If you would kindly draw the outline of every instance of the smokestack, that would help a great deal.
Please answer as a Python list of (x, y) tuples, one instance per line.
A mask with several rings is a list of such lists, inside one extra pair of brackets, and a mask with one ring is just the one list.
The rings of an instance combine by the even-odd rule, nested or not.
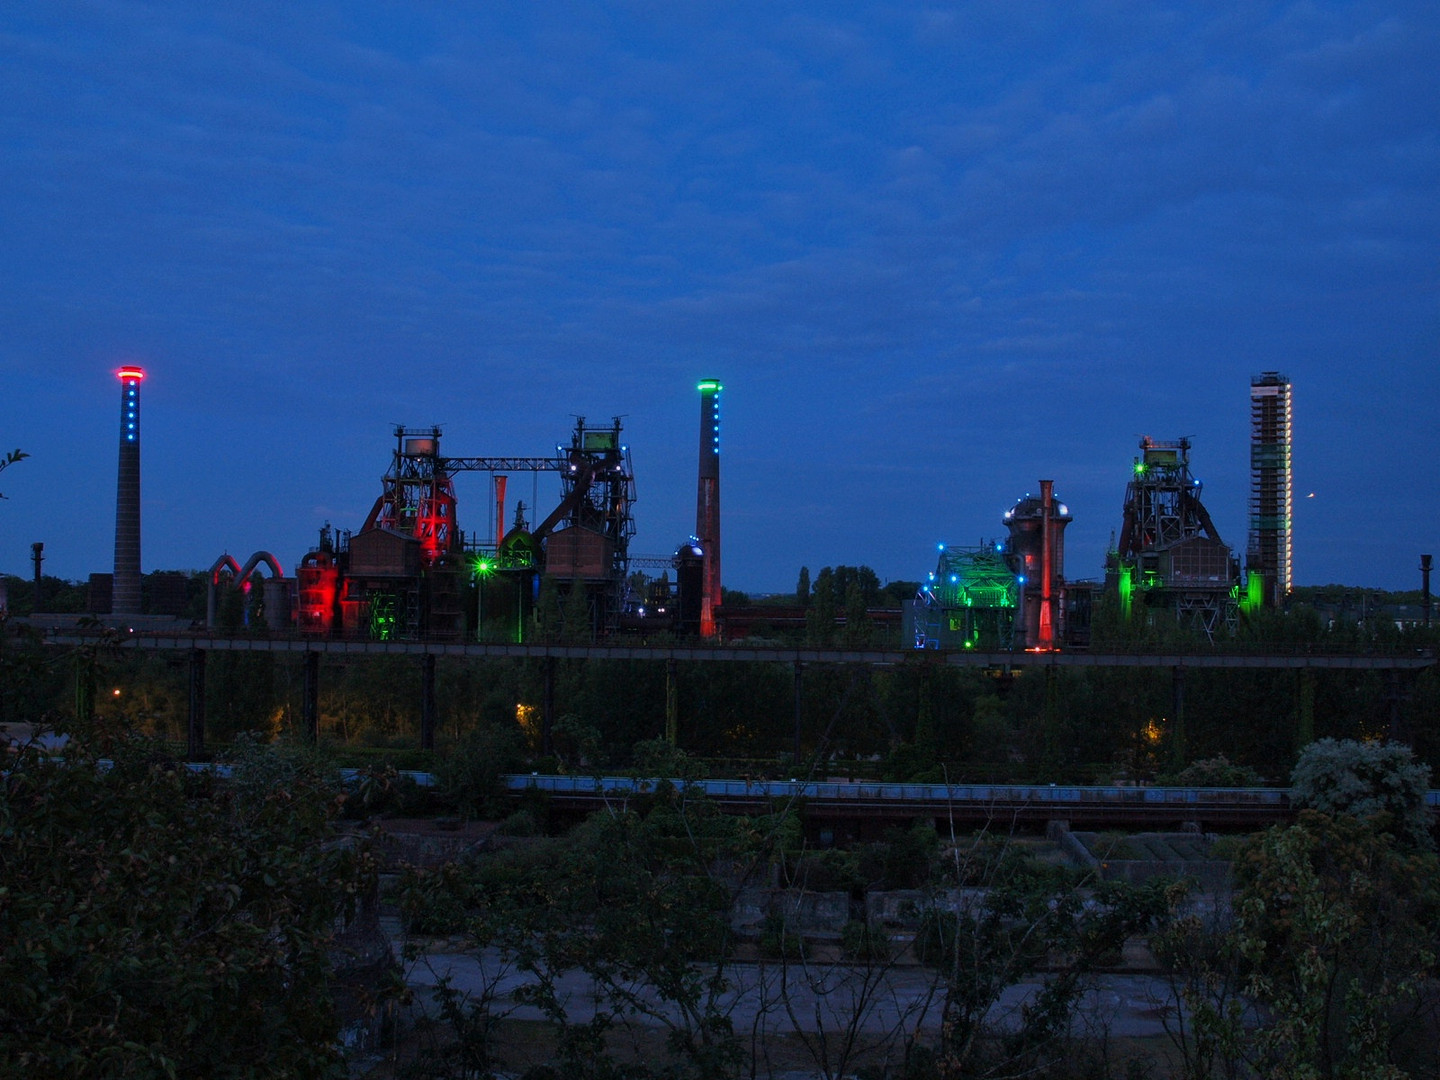
[(505, 507), (507, 480), (507, 476), (503, 474), (497, 474), (494, 478), (496, 506), (496, 523), (495, 540), (497, 552), (505, 534)]
[(34, 542), (31, 546), (32, 550), (33, 572), (33, 583), (32, 612), (43, 612), (42, 601), (43, 575), (42, 576), (43, 550), (44, 546), (43, 542)]
[(1420, 569), (1422, 573), (1422, 606), (1424, 621), (1424, 626), (1428, 629), (1431, 624), (1431, 586), (1430, 579), (1433, 562), (1432, 554), (1421, 554)]
[(701, 600), (700, 631), (702, 637), (714, 637), (716, 633), (715, 612), (721, 602), (720, 498), (719, 485), (720, 459), (720, 417), (719, 398), (722, 386), (718, 380), (706, 379), (699, 383), (701, 402), (696, 536), (699, 541), (703, 555), (703, 576)]
[(1046, 650), (1054, 648), (1053, 588), (1053, 578), (1054, 574), (1053, 557), (1055, 533), (1052, 525), (1053, 503), (1053, 480), (1041, 480), (1042, 522), (1042, 537), (1041, 602), (1038, 631), (1039, 647)]
[(140, 409), (139, 385), (145, 374), (142, 368), (126, 365), (116, 372), (122, 384), (113, 585), (111, 613), (128, 615), (141, 614), (140, 495)]

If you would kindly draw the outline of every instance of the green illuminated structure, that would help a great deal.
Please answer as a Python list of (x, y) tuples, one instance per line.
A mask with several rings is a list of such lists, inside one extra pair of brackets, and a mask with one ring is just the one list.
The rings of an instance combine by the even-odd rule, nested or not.
[(912, 608), (915, 645), (924, 648), (964, 648), (984, 651), (1012, 649), (1022, 584), (1007, 564), (1002, 543), (990, 542), (975, 548), (948, 548), (941, 544), (937, 567), (924, 584)]
[(1202, 484), (1189, 472), (1189, 440), (1161, 441), (1143, 437), (1126, 491), (1123, 521), (1118, 545), (1107, 557), (1107, 582), (1124, 621), (1143, 616), (1151, 623), (1161, 616), (1214, 640), (1216, 633), (1234, 632), (1239, 594), (1239, 564), (1230, 548), (1223, 542), (1200, 498)]

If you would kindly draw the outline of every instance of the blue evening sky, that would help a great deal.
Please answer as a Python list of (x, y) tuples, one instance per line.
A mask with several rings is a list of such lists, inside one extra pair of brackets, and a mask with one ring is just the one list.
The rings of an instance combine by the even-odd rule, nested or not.
[[(1193, 438), (1192, 463), (1223, 539), (1245, 549), (1250, 375), (1278, 368), (1295, 382), (1296, 582), (1418, 588), (1418, 553), (1440, 548), (1440, 293), (1440, 7), (1431, 0), (1182, 3), (1163, 0), (978, 0), (961, 4), (380, 2), (188, 3), (55, 0), (0, 9), (0, 445), (33, 455), (0, 477), (0, 570), (28, 576), (30, 543), (45, 542), (47, 572), (76, 579), (112, 566), (120, 363), (143, 364), (143, 569), (188, 569), (266, 548), (290, 570), (326, 522), (358, 529), (388, 464), (394, 424), (442, 425), (450, 455), (544, 455), (567, 438), (576, 413), (598, 423), (622, 414), (638, 477), (636, 554), (668, 554), (693, 530), (700, 377), (724, 381), (722, 483), (725, 583), (754, 592), (792, 590), (800, 565), (871, 564), (883, 579), (918, 578), (934, 567), (934, 545), (1001, 536), (1001, 512), (1048, 477), (1075, 514), (1066, 555), (1070, 577), (1098, 577), (1140, 435)], [(461, 527), (487, 530), (488, 485), (473, 474), (458, 479)], [(553, 486), (515, 478), (510, 496), (553, 506)]]

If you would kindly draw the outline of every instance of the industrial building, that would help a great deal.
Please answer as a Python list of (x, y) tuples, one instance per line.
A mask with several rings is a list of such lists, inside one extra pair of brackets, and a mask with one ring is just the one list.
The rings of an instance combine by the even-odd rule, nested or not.
[[(377, 500), (358, 532), (322, 529), (319, 544), (303, 557), (298, 568), (297, 626), (303, 634), (390, 639), (525, 641), (538, 611), (571, 637), (588, 641), (626, 630), (670, 631), (714, 636), (720, 597), (719, 516), (719, 381), (701, 382), (702, 406), (696, 531), (670, 559), (633, 559), (628, 548), (634, 532), (635, 483), (629, 447), (623, 443), (621, 419), (599, 428), (578, 417), (570, 441), (548, 457), (457, 457), (441, 453), (441, 429), (395, 428), (396, 445)], [(507, 528), (507, 478), (521, 472), (558, 474), (560, 500), (542, 520), (531, 523), (524, 502), (517, 502)], [(453, 478), (462, 471), (490, 474), (495, 504), (480, 515), (495, 531), (466, 534), (461, 527)], [(636, 561), (675, 570), (676, 582), (663, 581), (644, 598), (630, 595), (629, 573)]]
[[(721, 602), (720, 380), (701, 379), (695, 532), (668, 557), (633, 557), (635, 475), (619, 417), (597, 427), (578, 417), (569, 440), (544, 457), (466, 457), (443, 454), (441, 428), (394, 428), (395, 445), (374, 506), (355, 532), (326, 525), (291, 579), (271, 554), (259, 551), (242, 566), (225, 554), (211, 567), (207, 622), (214, 627), (227, 589), (246, 591), (245, 618), (259, 615), (271, 629), (325, 637), (523, 642), (537, 630), (590, 641), (624, 631), (669, 632), (705, 638), (744, 636), (748, 622), (777, 623), (774, 609), (728, 621)], [(1291, 384), (1285, 375), (1268, 371), (1251, 379), (1251, 478), (1246, 592), (1241, 596), (1238, 561), (1215, 529), (1189, 465), (1190, 441), (1142, 438), (1126, 489), (1119, 539), (1106, 556), (1106, 581), (1122, 620), (1166, 621), (1208, 637), (1235, 630), (1237, 611), (1282, 603), (1292, 584)], [(1064, 535), (1072, 514), (1044, 479), (1038, 495), (1027, 494), (1002, 514), (1006, 537), (969, 547), (941, 547), (937, 566), (900, 618), (917, 647), (1040, 651), (1088, 645), (1094, 586), (1065, 576)], [(140, 612), (140, 368), (128, 365), (117, 372), (122, 383), (114, 574), (92, 574), (90, 608), (131, 618)], [(520, 500), (507, 506), (507, 480), (525, 473), (557, 476), (560, 498), (545, 516)], [(468, 535), (461, 526), (454, 478), (463, 471), (488, 474), (491, 494), (475, 516), (481, 527)], [(631, 593), (631, 571), (638, 566), (673, 569), (639, 596)], [(184, 603), (151, 595), (148, 610), (178, 610)]]
[(1200, 633), (1213, 642), (1216, 633), (1233, 633), (1236, 623), (1239, 565), (1231, 549), (1223, 542), (1201, 499), (1202, 484), (1189, 470), (1189, 439), (1163, 441), (1142, 437), (1126, 491), (1118, 545), (1106, 556), (1106, 585), (1117, 599), (1122, 621), (1144, 616), (1153, 624), (1159, 618)]
[(1064, 529), (1073, 520), (1067, 505), (1055, 498), (1052, 480), (1042, 480), (1040, 496), (1025, 495), (1001, 516), (1009, 537), (969, 547), (939, 546), (939, 561), (906, 611), (907, 637), (919, 648), (960, 648), (980, 650), (1047, 650), (1088, 645), (1091, 599), (1089, 584), (1067, 583), (1064, 574)]

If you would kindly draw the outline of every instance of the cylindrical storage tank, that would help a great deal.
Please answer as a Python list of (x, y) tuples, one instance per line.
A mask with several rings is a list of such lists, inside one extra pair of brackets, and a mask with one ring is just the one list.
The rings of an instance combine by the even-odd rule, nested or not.
[(263, 600), (266, 625), (272, 630), (287, 630), (290, 625), (290, 604), (291, 582), (288, 578), (271, 577), (265, 579), (263, 585)]
[(696, 539), (692, 538), (678, 548), (673, 560), (673, 565), (676, 571), (677, 630), (682, 634), (697, 635), (701, 630), (702, 604), (705, 581), (705, 562), (703, 549)]
[[(1044, 531), (1042, 527), (1044, 514), (1041, 497), (1028, 494), (1003, 515), (1002, 522), (1009, 531), (1009, 562), (1013, 571), (1026, 577), (1028, 582), (1038, 582), (1043, 564)], [(1053, 501), (1051, 517), (1052, 547), (1052, 575), (1055, 582), (1064, 581), (1063, 555), (1064, 551), (1063, 530), (1073, 520), (1067, 506), (1057, 498)]]

